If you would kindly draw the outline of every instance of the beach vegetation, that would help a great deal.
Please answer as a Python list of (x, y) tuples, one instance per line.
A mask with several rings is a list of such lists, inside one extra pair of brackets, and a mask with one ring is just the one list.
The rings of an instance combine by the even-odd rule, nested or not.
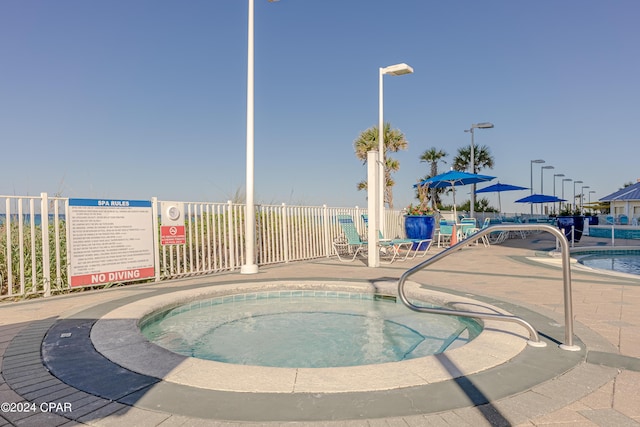
[[(399, 161), (389, 156), (387, 152), (396, 152), (408, 149), (408, 142), (403, 134), (400, 130), (391, 128), (391, 123), (384, 123), (384, 155), (385, 165), (384, 170), (385, 174), (384, 197), (384, 201), (390, 209), (393, 209), (393, 186), (396, 184), (391, 175), (398, 171), (400, 167)], [(367, 163), (367, 153), (370, 151), (378, 151), (379, 146), (378, 131), (378, 127), (374, 126), (362, 132), (353, 143), (356, 157), (365, 164)], [(357, 190), (367, 190), (367, 180), (362, 180), (357, 185)]]

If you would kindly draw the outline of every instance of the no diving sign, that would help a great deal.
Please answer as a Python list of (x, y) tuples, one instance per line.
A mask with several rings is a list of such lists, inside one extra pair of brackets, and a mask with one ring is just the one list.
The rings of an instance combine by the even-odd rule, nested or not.
[(185, 244), (186, 242), (185, 225), (171, 225), (169, 226), (161, 226), (161, 245), (174, 245)]
[(181, 245), (186, 243), (185, 223), (183, 211), (184, 211), (184, 207), (182, 203), (178, 202), (162, 202), (161, 209), (161, 225), (160, 229), (161, 233), (161, 245)]

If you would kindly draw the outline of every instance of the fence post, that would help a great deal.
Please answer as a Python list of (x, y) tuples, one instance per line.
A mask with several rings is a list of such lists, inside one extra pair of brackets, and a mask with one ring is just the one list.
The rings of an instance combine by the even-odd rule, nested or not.
[(234, 224), (235, 220), (234, 221), (232, 201), (228, 199), (227, 206), (227, 223), (229, 238), (229, 245), (228, 249), (229, 253), (229, 270), (234, 270), (236, 265), (235, 242), (236, 236)]
[(158, 282), (160, 281), (160, 251), (161, 247), (159, 243), (159, 215), (158, 202), (157, 197), (152, 197), (152, 224), (153, 230), (154, 252), (154, 265), (155, 281)]
[(282, 221), (281, 225), (283, 232), (282, 237), (283, 235), (283, 254), (284, 262), (287, 263), (290, 261), (289, 256), (289, 250), (288, 215), (288, 210), (286, 204), (282, 202), (282, 216), (281, 214)]
[(571, 247), (574, 247), (575, 245), (575, 227), (573, 224), (571, 227)]
[[(43, 276), (44, 296), (47, 297), (51, 295), (51, 285), (50, 262), (49, 230), (48, 198), (48, 194), (43, 192), (41, 195), (41, 222), (42, 244), (42, 260)], [(33, 211), (30, 215), (34, 215)], [(36, 254), (32, 254), (33, 257)]]
[(611, 227), (611, 241), (612, 246), (615, 246), (615, 228), (613, 224)]
[(330, 229), (331, 225), (329, 221), (328, 209), (326, 204), (323, 204), (323, 227), (324, 243), (325, 253), (327, 258), (331, 256)]

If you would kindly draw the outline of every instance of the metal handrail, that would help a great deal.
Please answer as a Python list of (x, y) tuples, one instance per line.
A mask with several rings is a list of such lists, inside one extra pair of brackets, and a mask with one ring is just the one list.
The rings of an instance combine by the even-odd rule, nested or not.
[(441, 308), (432, 308), (416, 306), (409, 301), (404, 292), (405, 283), (408, 277), (436, 262), (450, 255), (464, 246), (474, 242), (491, 233), (498, 231), (546, 231), (556, 236), (562, 249), (563, 286), (564, 292), (565, 336), (565, 343), (560, 345), (561, 349), (578, 352), (581, 348), (573, 343), (573, 322), (569, 243), (565, 235), (556, 227), (546, 224), (498, 224), (480, 230), (474, 234), (406, 271), (400, 278), (398, 284), (398, 294), (402, 302), (411, 310), (419, 312), (504, 321), (516, 323), (526, 328), (530, 336), (528, 344), (532, 346), (542, 346), (546, 345), (539, 337), (538, 333), (532, 325), (519, 317), (486, 313), (463, 311)]

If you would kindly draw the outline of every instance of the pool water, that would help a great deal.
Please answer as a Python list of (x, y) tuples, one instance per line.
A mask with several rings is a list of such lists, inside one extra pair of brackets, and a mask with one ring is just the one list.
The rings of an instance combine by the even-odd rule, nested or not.
[(150, 341), (179, 354), (204, 359), (237, 364), (295, 368), (313, 368), (351, 366), (401, 361), (436, 354), (465, 344), (480, 334), (481, 326), (474, 320), (449, 316), (415, 313), (394, 300), (376, 298), (370, 294), (343, 293), (314, 291), (279, 291), (222, 297), (194, 302), (152, 315), (141, 322), (141, 330)]
[(598, 269), (602, 269), (632, 274), (640, 275), (640, 253), (627, 253), (619, 254), (602, 252), (602, 253), (593, 254), (580, 257), (578, 261), (586, 266)]

